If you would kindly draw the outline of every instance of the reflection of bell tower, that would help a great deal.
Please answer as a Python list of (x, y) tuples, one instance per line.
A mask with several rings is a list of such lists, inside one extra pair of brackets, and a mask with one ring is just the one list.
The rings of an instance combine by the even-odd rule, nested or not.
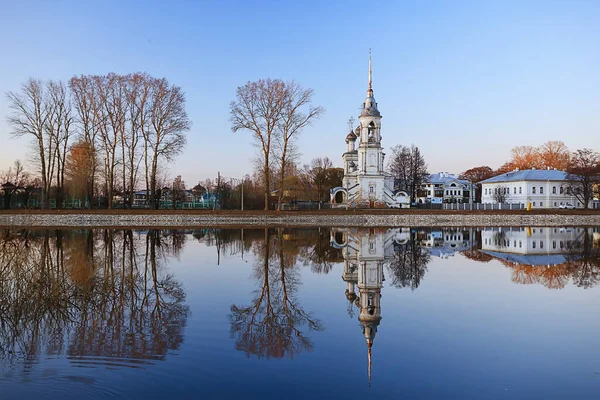
[(349, 310), (351, 310), (354, 302), (360, 311), (358, 317), (368, 349), (368, 375), (370, 383), (371, 367), (371, 351), (381, 318), (381, 291), (384, 279), (383, 269), (386, 259), (386, 248), (390, 247), (398, 235), (398, 229), (358, 229), (345, 231), (332, 232), (331, 239), (331, 245), (342, 249), (344, 260), (344, 270), (342, 276), (347, 285), (345, 292), (346, 297), (350, 303)]
[(370, 262), (363, 262), (359, 269), (358, 278), (359, 300), (359, 320), (365, 337), (368, 350), (368, 373), (370, 382), (371, 358), (371, 350), (381, 318), (381, 307), (380, 302), (383, 277), (383, 261), (372, 261)]

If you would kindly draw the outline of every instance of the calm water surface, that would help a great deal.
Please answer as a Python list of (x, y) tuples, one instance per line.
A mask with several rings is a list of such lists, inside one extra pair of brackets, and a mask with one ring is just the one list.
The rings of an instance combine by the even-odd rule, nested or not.
[(535, 399), (600, 399), (600, 228), (437, 229), (402, 228), (342, 229), (146, 230), (6, 230), (0, 233), (0, 392), (1, 399), (46, 398), (76, 399), (115, 396), (121, 398), (324, 398)]

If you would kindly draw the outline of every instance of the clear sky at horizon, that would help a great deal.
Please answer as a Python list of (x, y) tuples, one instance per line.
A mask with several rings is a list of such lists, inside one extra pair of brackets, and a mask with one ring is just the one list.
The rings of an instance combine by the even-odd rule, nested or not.
[(495, 169), (508, 159), (511, 148), (518, 145), (539, 145), (549, 140), (563, 140), (571, 150), (586, 147), (600, 151), (600, 1), (446, 1), (424, 2), (386, 1), (308, 1), (288, 2), (266, 1), (0, 1), (0, 170), (4, 170), (16, 159), (26, 160), (28, 139), (12, 139), (5, 119), (9, 113), (5, 92), (18, 90), (21, 83), (31, 78), (68, 80), (72, 75), (145, 71), (182, 87), (186, 94), (188, 114), (193, 123), (184, 153), (169, 168), (171, 176), (181, 174), (188, 185), (217, 174), (237, 178), (251, 171), (256, 150), (248, 133), (231, 133), (228, 106), (235, 97), (235, 88), (251, 80), (270, 77), (296, 81), (315, 90), (315, 102), (326, 109), (325, 115), (304, 131), (299, 142), (301, 165), (315, 157), (327, 156), (340, 167), (349, 117), (357, 118), (367, 87), (368, 50), (372, 47), (374, 92), (381, 112), (383, 144), (388, 150), (395, 144), (419, 145), (432, 173), (442, 171), (459, 173), (473, 166), (488, 165)]

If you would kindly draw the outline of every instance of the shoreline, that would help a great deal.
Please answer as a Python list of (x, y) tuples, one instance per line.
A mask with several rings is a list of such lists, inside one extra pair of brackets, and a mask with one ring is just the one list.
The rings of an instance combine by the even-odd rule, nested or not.
[(273, 211), (232, 211), (106, 210), (85, 210), (79, 211), (51, 210), (10, 210), (0, 212), (0, 227), (9, 228), (23, 228), (128, 227), (142, 228), (147, 227), (181, 228), (186, 227), (245, 227), (249, 226), (262, 227), (321, 227), (325, 226), (338, 227), (371, 227), (412, 226), (424, 227), (443, 226), (478, 227), (541, 226), (600, 226), (600, 214), (597, 210), (541, 211), (459, 211), (437, 210), (349, 210)]

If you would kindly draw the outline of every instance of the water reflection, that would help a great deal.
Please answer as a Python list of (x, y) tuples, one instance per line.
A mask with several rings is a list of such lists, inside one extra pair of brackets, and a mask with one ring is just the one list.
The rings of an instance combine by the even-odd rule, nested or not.
[(253, 267), (253, 274), (259, 284), (250, 305), (232, 305), (230, 314), (231, 334), (236, 340), (236, 349), (244, 352), (248, 355), (270, 358), (294, 357), (299, 352), (312, 350), (313, 346), (309, 338), (304, 334), (303, 329), (319, 331), (323, 329), (321, 322), (303, 309), (296, 295), (300, 281), (297, 259), (300, 253), (298, 243), (293, 236), (285, 235), (280, 228), (274, 236), (269, 229), (264, 229), (264, 239), (256, 243), (253, 249), (256, 261)]
[[(190, 307), (197, 306), (214, 327), (223, 324), (222, 340), (227, 351), (255, 359), (296, 359), (329, 350), (318, 344), (327, 333), (327, 322), (333, 313), (344, 315), (343, 306), (352, 320), (360, 326), (350, 333), (361, 340), (366, 373), (370, 383), (372, 358), (386, 359), (386, 352), (374, 345), (387, 307), (388, 327), (398, 304), (392, 295), (382, 304), (382, 291), (398, 292), (415, 299), (412, 292), (427, 293), (427, 282), (434, 281), (440, 264), (455, 265), (475, 262), (510, 268), (512, 282), (519, 284), (538, 284), (553, 289), (562, 289), (571, 283), (585, 289), (598, 285), (600, 278), (600, 231), (596, 228), (466, 228), (426, 229), (404, 228), (245, 229), (131, 230), (5, 230), (0, 235), (0, 365), (8, 370), (0, 379), (10, 380), (10, 372), (25, 377), (48, 358), (64, 356), (70, 367), (137, 370), (175, 359), (174, 350), (182, 349), (185, 327), (192, 321)], [(209, 266), (223, 263), (223, 259), (241, 260), (235, 273), (220, 270), (222, 282), (215, 279), (214, 285), (226, 288), (234, 282), (250, 278), (255, 287), (239, 293), (223, 291), (214, 298), (204, 297), (189, 305), (186, 294), (197, 294), (181, 283), (182, 276), (169, 265), (193, 248), (214, 249), (214, 261), (194, 258), (189, 268), (208, 270), (207, 274), (219, 274)], [(327, 279), (330, 272), (335, 272), (335, 286), (324, 288), (338, 294), (342, 309), (330, 310), (326, 304), (316, 306), (307, 300), (307, 274), (320, 274), (317, 279)], [(93, 386), (95, 375), (70, 373), (64, 379)], [(191, 337), (200, 341), (207, 333), (199, 322)], [(225, 299), (225, 308), (218, 309), (210, 307), (221, 299)], [(200, 345), (196, 342), (182, 352), (193, 353)], [(334, 354), (327, 360), (336, 360), (339, 355)]]
[(138, 368), (158, 360), (164, 360), (168, 351), (180, 348), (188, 314), (184, 291), (180, 282), (167, 272), (166, 261), (180, 250), (174, 235), (165, 235), (157, 231), (139, 232), (128, 230), (20, 231), (14, 232), (5, 230), (0, 241), (0, 357), (6, 365), (15, 367), (22, 362), (24, 373), (40, 362), (40, 358), (65, 354), (73, 366), (92, 368), (100, 366)]
[(479, 256), (479, 261), (499, 260), (505, 266), (513, 270), (512, 281), (521, 284), (540, 284), (552, 289), (562, 289), (572, 280), (573, 284), (586, 289), (597, 285), (600, 278), (600, 234), (597, 228), (540, 228), (513, 228), (483, 229), (481, 233), (482, 245), (480, 251), (483, 255)]

